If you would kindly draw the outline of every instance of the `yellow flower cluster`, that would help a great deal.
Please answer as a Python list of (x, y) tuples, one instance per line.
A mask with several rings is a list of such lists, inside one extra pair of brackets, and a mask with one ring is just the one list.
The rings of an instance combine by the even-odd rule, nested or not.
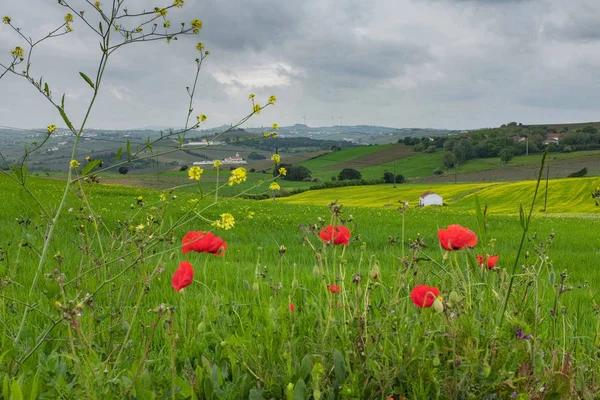
[(204, 44), (201, 42), (200, 42), (196, 45), (196, 49), (201, 52), (202, 52), (204, 48)]
[(240, 184), (245, 181), (246, 181), (247, 177), (246, 169), (242, 167), (233, 170), (228, 182), (229, 186), (233, 186), (235, 184)]
[(91, 157), (89, 156), (87, 156), (85, 157), (86, 161), (90, 162), (91, 161)]
[(66, 14), (64, 18), (65, 22), (69, 23), (72, 22), (73, 22), (73, 18), (72, 14), (68, 13), (69, 14)]
[(275, 191), (279, 191), (281, 189), (280, 185), (276, 182), (274, 181), (269, 185), (269, 189)]
[(76, 159), (75, 161), (74, 159), (70, 161), (70, 167), (74, 168), (78, 168), (80, 165), (80, 164)]
[(23, 50), (21, 47), (17, 46), (14, 50), (11, 51), (11, 54), (16, 58), (22, 58), (23, 56)]
[(66, 28), (67, 32), (72, 32), (73, 30), (73, 28), (68, 24), (67, 23)]
[(221, 219), (214, 222), (213, 222), (212, 226), (216, 227), (221, 229), (228, 230), (234, 227), (235, 223), (235, 220), (232, 214), (228, 213), (225, 213), (220, 215)]
[(142, 33), (143, 29), (142, 27), (138, 27), (136, 30), (136, 32), (140, 33), (141, 31)]
[(255, 104), (253, 107), (253, 112), (257, 114), (260, 114), (261, 108), (260, 104)]
[(265, 132), (263, 136), (266, 138), (270, 137), (271, 133), (269, 132)]
[(268, 103), (274, 105), (277, 100), (276, 96), (272, 95), (271, 95), (268, 100)]
[(283, 176), (286, 176), (287, 175), (287, 171), (284, 167), (280, 167), (282, 168), (279, 168), (279, 174)]
[(272, 155), (271, 160), (275, 162), (277, 164), (279, 164), (281, 160), (280, 155), (276, 153)]
[(55, 124), (51, 124), (47, 127), (48, 135), (49, 135), (55, 131), (56, 129), (56, 128)]
[(188, 173), (189, 179), (199, 181), (204, 170), (197, 166), (192, 166), (188, 171)]
[(222, 164), (223, 163), (219, 160), (215, 160), (213, 164), (214, 169), (215, 168), (219, 168)]
[(184, 0), (174, 0), (174, 1), (173, 5), (178, 8), (179, 8), (183, 7), (184, 3)]
[(168, 10), (164, 8), (160, 9), (157, 7), (156, 6), (155, 11), (156, 11), (158, 15), (163, 17), (167, 15), (168, 11)]
[(8, 16), (4, 16), (3, 19), (3, 23), (8, 24), (10, 24), (11, 20), (12, 19)]
[(170, 28), (171, 24), (170, 20), (165, 20), (163, 24), (164, 28)]
[(199, 34), (200, 30), (202, 27), (202, 21), (196, 19), (191, 21), (192, 30), (194, 34)]
[(253, 100), (255, 97), (255, 95), (254, 94), (250, 94), (248, 98), (249, 100)]
[(100, 1), (96, 1), (94, 4), (94, 6), (96, 9), (100, 9), (101, 5), (101, 2)]
[(207, 116), (205, 114), (201, 114), (197, 116), (198, 121), (203, 122), (205, 122), (207, 120)]
[(272, 126), (274, 130), (278, 130), (279, 128), (277, 123), (273, 123)]

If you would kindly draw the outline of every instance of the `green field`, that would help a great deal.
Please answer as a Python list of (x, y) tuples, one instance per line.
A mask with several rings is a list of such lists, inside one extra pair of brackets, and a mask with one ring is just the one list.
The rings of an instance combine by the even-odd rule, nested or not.
[[(4, 393), (34, 398), (44, 392), (46, 398), (232, 398), (380, 398), (384, 396), (415, 398), (451, 398), (468, 394), (481, 398), (492, 394), (507, 398), (513, 391), (524, 396), (539, 392), (541, 385), (550, 393), (586, 397), (600, 389), (591, 378), (600, 372), (593, 350), (600, 342), (596, 305), (600, 273), (592, 268), (598, 258), (597, 211), (587, 193), (596, 182), (592, 179), (550, 181), (548, 209), (554, 216), (534, 215), (523, 254), (503, 325), (494, 323), (504, 299), (520, 241), (519, 202), (530, 200), (533, 183), (448, 185), (437, 188), (450, 202), (446, 208), (406, 209), (403, 246), (401, 212), (396, 210), (397, 200), (418, 195), (427, 185), (401, 185), (394, 193), (389, 186), (344, 188), (311, 192), (273, 202), (226, 199), (211, 207), (212, 198), (176, 191), (160, 198), (162, 191), (109, 185), (84, 186), (68, 195), (65, 211), (34, 286), (45, 227), (39, 205), (17, 185), (1, 175), (0, 187), (5, 206), (0, 209), (0, 274), (3, 278), (0, 373), (4, 378)], [(214, 231), (229, 244), (224, 258), (204, 254), (180, 254), (180, 239), (189, 230), (206, 230), (223, 212), (235, 215), (234, 229)], [(297, 228), (332, 219), (326, 204), (335, 196), (344, 204), (342, 215), (357, 240), (345, 248), (323, 246), (315, 235)], [(476, 249), (450, 253), (446, 259), (438, 244), (437, 229), (457, 222), (476, 231), (480, 239)], [(439, 287), (445, 302), (445, 313), (414, 307), (408, 294), (417, 283)], [(64, 182), (31, 177), (28, 184), (47, 210), (56, 210)], [(194, 282), (179, 294), (171, 289), (171, 276), (181, 260), (189, 260), (195, 268)], [(482, 271), (475, 263), (475, 254), (500, 254), (497, 271)], [(474, 193), (489, 207), (485, 231), (474, 213)], [(554, 285), (562, 271), (568, 269), (567, 292), (560, 294)], [(530, 341), (514, 338), (516, 326), (535, 337)], [(373, 209), (371, 200), (391, 202), (395, 207)], [(533, 373), (514, 380), (525, 364)], [(329, 284), (341, 285), (340, 294), (328, 291)], [(572, 379), (572, 386), (563, 387), (563, 379)], [(552, 317), (548, 310), (558, 310), (561, 317)], [(566, 351), (573, 363), (565, 367)], [(391, 192), (387, 200), (377, 199)]]

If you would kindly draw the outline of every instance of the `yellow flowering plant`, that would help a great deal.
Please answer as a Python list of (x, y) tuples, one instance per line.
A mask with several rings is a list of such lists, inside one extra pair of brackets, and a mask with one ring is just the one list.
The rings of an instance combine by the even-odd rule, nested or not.
[(188, 171), (188, 173), (189, 179), (199, 181), (203, 172), (204, 172), (203, 169), (197, 166), (192, 166)]
[[(16, 323), (10, 329), (11, 356), (14, 360), (14, 375), (6, 382), (22, 382), (21, 365), (28, 375), (31, 370), (28, 360), (37, 360), (36, 354), (57, 343), (72, 350), (70, 366), (75, 366), (81, 384), (63, 396), (71, 398), (100, 398), (123, 397), (128, 388), (118, 392), (100, 392), (97, 377), (115, 382), (123, 373), (122, 365), (131, 361), (144, 367), (147, 354), (130, 356), (133, 332), (138, 329), (148, 290), (159, 277), (176, 245), (175, 238), (184, 222), (202, 222), (227, 231), (235, 226), (234, 216), (224, 211), (216, 222), (201, 215), (208, 207), (199, 211), (186, 209), (186, 216), (182, 221), (166, 213), (166, 207), (182, 204), (173, 188), (159, 194), (144, 192), (144, 196), (130, 196), (124, 210), (118, 210), (114, 204), (97, 204), (95, 191), (91, 189), (99, 174), (117, 170), (125, 175), (131, 162), (156, 160), (157, 170), (161, 156), (183, 150), (185, 135), (199, 128), (207, 119), (205, 114), (193, 114), (195, 94), (201, 66), (210, 52), (201, 44), (177, 42), (188, 47), (195, 60), (196, 74), (188, 89), (187, 118), (181, 129), (174, 129), (146, 142), (125, 141), (112, 161), (102, 166), (102, 152), (90, 155), (91, 149), (81, 146), (87, 138), (88, 116), (93, 115), (105, 82), (105, 71), (110, 70), (115, 53), (133, 57), (134, 53), (121, 50), (129, 46), (157, 41), (171, 42), (180, 37), (200, 33), (203, 23), (197, 18), (179, 28), (176, 22), (178, 9), (184, 6), (184, 0), (165, 0), (163, 6), (137, 9), (126, 0), (102, 3), (98, 1), (77, 3), (73, 0), (60, 0), (57, 7), (68, 9), (58, 15), (55, 27), (38, 37), (15, 24), (20, 19), (4, 16), (5, 32), (13, 32), (19, 42), (9, 45), (11, 56), (8, 62), (0, 61), (0, 79), (10, 78), (21, 79), (47, 100), (61, 120), (41, 131), (43, 139), (26, 148), (22, 159), (4, 174), (25, 189), (24, 193), (37, 204), (36, 216), (43, 233), (29, 248), (34, 249), (27, 274), (10, 274), (11, 286), (23, 293), (19, 302), (4, 297), (3, 303)], [(74, 108), (69, 102), (69, 93), (58, 93), (59, 86), (44, 79), (51, 74), (32, 75), (45, 66), (36, 59), (39, 47), (72, 31), (76, 22), (78, 31), (70, 35), (95, 36), (100, 44), (97, 64), (92, 68), (86, 63), (77, 77), (88, 91)], [(68, 165), (63, 164), (65, 174), (62, 194), (48, 201), (29, 188), (26, 181), (28, 157), (57, 136), (69, 146)], [(110, 345), (103, 347), (104, 339), (89, 330), (92, 324), (101, 332), (110, 332), (117, 320), (99, 318), (98, 310), (120, 310), (119, 321), (127, 321), (127, 325), (114, 338)], [(55, 249), (67, 246), (60, 233), (63, 228), (74, 229), (81, 240), (74, 255), (65, 261)], [(216, 140), (225, 133), (234, 130), (275, 101), (263, 98), (261, 107), (251, 95), (253, 111), (212, 138)], [(48, 314), (44, 307), (37, 307), (39, 293), (46, 293), (51, 304), (60, 299), (60, 313), (41, 318), (37, 314)], [(233, 169), (222, 187), (241, 184), (248, 179), (246, 168)], [(178, 174), (188, 184), (204, 185), (203, 169), (193, 165), (187, 172), (189, 180)], [(158, 307), (162, 324), (156, 324), (157, 330), (174, 322), (174, 313)], [(99, 354), (109, 367), (98, 375), (98, 363), (80, 360), (98, 360)], [(116, 215), (121, 232), (114, 232), (108, 222)], [(218, 176), (222, 162), (218, 159), (213, 163), (217, 176), (216, 200), (219, 187)], [(174, 336), (169, 332), (161, 336), (173, 341), (168, 347), (174, 349)], [(155, 144), (170, 140), (168, 150)], [(185, 147), (193, 152), (207, 145)], [(141, 377), (134, 371), (132, 385)], [(57, 62), (49, 55), (46, 64)], [(171, 146), (175, 139), (179, 140), (179, 147)], [(14, 68), (22, 62), (26, 68)], [(98, 309), (91, 308), (92, 302), (97, 303)], [(171, 393), (177, 393), (177, 388), (170, 387)]]

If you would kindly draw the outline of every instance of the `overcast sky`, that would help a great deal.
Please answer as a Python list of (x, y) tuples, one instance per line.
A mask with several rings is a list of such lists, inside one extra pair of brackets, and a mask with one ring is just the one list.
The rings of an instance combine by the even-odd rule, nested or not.
[[(109, 62), (102, 93), (90, 117), (89, 128), (127, 129), (152, 125), (183, 126), (188, 102), (185, 87), (191, 84), (195, 70), (195, 44), (202, 40), (211, 53), (201, 72), (194, 113), (208, 115), (207, 127), (233, 122), (251, 110), (247, 94), (254, 93), (261, 104), (273, 93), (278, 99), (277, 105), (250, 119), (249, 126), (301, 123), (304, 115), (309, 126), (331, 125), (333, 115), (345, 125), (366, 124), (400, 127), (427, 127), (462, 129), (497, 126), (512, 121), (527, 123), (552, 123), (600, 120), (600, 0), (266, 0), (187, 0), (184, 9), (171, 9), (169, 16), (173, 24), (198, 18), (205, 24), (200, 34), (168, 44), (161, 42), (135, 44), (123, 47)], [(98, 40), (77, 17), (73, 33), (45, 42), (35, 51), (31, 73), (48, 81), (56, 99), (66, 92), (66, 110), (75, 122), (81, 121), (91, 90), (79, 77), (78, 70), (93, 76), (99, 57)], [(7, 74), (0, 82), (0, 126), (34, 128), (54, 123), (64, 126), (55, 109), (25, 80)], [(25, 35), (38, 39), (61, 21), (66, 11), (53, 0), (1, 0), (0, 17), (8, 14)], [(25, 43), (7, 26), (0, 23), (0, 63), (8, 63), (11, 49)], [(168, 5), (170, 1), (129, 0), (129, 13), (139, 10), (139, 5)], [(91, 18), (93, 11), (83, 0), (70, 0), (75, 9), (86, 9)]]

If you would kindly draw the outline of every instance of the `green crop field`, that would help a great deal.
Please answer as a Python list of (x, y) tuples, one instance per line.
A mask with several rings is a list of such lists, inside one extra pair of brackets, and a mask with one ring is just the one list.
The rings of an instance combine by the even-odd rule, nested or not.
[[(534, 183), (441, 185), (435, 188), (448, 199), (448, 207), (397, 210), (397, 199), (413, 200), (427, 185), (356, 187), (311, 192), (275, 201), (254, 201), (223, 198), (212, 207), (213, 198), (179, 191), (165, 192), (114, 185), (77, 185), (69, 195), (46, 261), (38, 268), (45, 228), (41, 206), (16, 183), (0, 175), (0, 187), (4, 204), (0, 211), (1, 340), (0, 375), (4, 376), (3, 397), (50, 398), (340, 398), (459, 398), (467, 392), (477, 397), (537, 394), (542, 386), (548, 395), (589, 397), (600, 388), (592, 377), (600, 373), (594, 351), (600, 340), (597, 311), (599, 272), (593, 268), (599, 256), (598, 213), (589, 194), (596, 179), (551, 180), (548, 201), (549, 216), (538, 213), (538, 202), (515, 270), (522, 229), (517, 214), (521, 200), (528, 211)], [(209, 230), (222, 213), (232, 213), (236, 225), (230, 230), (213, 230), (228, 243), (225, 256), (181, 252), (181, 237), (190, 230)], [(327, 203), (337, 197), (344, 205), (336, 221), (352, 229), (348, 246), (326, 246), (318, 237), (321, 221), (333, 220)], [(439, 246), (437, 229), (458, 223), (475, 231), (479, 239), (476, 248), (445, 253)], [(56, 211), (64, 182), (31, 177), (27, 180), (31, 191), (50, 213)], [(440, 288), (440, 296), (434, 308), (415, 307), (409, 294), (418, 283)], [(180, 262), (188, 259), (195, 271), (193, 282), (179, 293), (173, 290), (170, 280)], [(476, 254), (496, 254), (501, 257), (493, 271), (477, 266)], [(475, 214), (475, 193), (489, 207), (485, 222)], [(513, 271), (516, 276), (505, 314), (501, 313)], [(394, 207), (372, 208), (388, 200)]]

